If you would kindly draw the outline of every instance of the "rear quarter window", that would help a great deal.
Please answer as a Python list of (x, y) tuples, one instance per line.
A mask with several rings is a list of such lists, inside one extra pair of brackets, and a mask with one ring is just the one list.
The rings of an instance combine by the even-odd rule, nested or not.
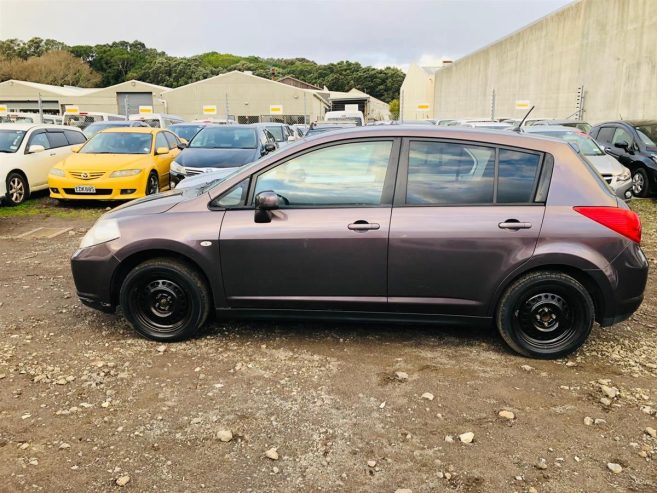
[(499, 154), (498, 188), (497, 191), (497, 203), (527, 203), (532, 202), (541, 159), (540, 155), (526, 152), (504, 149), (500, 149)]

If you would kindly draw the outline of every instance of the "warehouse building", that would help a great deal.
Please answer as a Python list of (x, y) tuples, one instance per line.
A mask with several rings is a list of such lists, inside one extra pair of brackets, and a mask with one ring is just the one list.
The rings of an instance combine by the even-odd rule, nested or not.
[(435, 73), (442, 67), (422, 67), (416, 64), (411, 64), (408, 70), (400, 90), (400, 120), (421, 120), (433, 118), (434, 114), (434, 79)]
[(160, 95), (169, 88), (135, 80), (128, 81), (112, 86), (104, 88), (83, 88), (68, 86), (58, 86), (15, 80), (9, 80), (0, 83), (0, 105), (7, 106), (9, 111), (24, 112), (36, 112), (39, 108), (39, 98), (44, 112), (56, 114), (63, 114), (66, 106), (71, 105), (77, 106), (81, 112), (97, 112), (125, 114), (138, 113), (140, 105), (153, 106), (154, 112), (164, 112), (165, 104)]
[(346, 109), (357, 109), (363, 113), (366, 121), (376, 121), (389, 120), (390, 116), (389, 105), (386, 103), (353, 87), (349, 92), (329, 91), (329, 96), (330, 106), (332, 111), (343, 111)]
[(301, 123), (321, 120), (331, 104), (316, 91), (301, 88), (253, 75), (249, 72), (233, 71), (163, 92), (163, 98), (166, 102), (168, 112), (182, 117), (187, 120), (191, 120), (209, 116), (232, 119), (241, 123), (252, 123), (262, 121), (281, 121), (287, 123)]
[[(531, 117), (560, 118), (578, 116), (592, 123), (613, 119), (657, 118), (657, 0), (578, 0), (524, 28), (451, 64), (434, 74), (432, 118), (458, 118), (492, 116), (499, 118), (521, 117), (529, 106), (536, 105)], [(426, 91), (421, 83), (413, 93), (405, 89), (403, 97), (409, 101), (421, 101)], [(417, 76), (409, 72), (407, 88)]]

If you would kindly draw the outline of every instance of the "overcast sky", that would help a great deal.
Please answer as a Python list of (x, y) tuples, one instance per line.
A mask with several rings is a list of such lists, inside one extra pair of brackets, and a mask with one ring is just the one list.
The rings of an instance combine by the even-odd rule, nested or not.
[(412, 61), (429, 65), (443, 57), (456, 59), (480, 48), (568, 4), (569, 0), (206, 0), (0, 0), (0, 39), (17, 38), (25, 40), (35, 36), (60, 40), (68, 44), (94, 44), (122, 40), (141, 40), (148, 45), (176, 56), (187, 56), (209, 51), (266, 57), (304, 57), (323, 63), (348, 59), (375, 66), (395, 65), (404, 68)]

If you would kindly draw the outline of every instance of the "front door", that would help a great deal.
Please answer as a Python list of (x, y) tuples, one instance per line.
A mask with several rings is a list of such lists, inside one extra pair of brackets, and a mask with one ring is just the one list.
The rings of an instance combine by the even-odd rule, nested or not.
[(492, 145), (422, 140), (404, 141), (391, 224), (389, 251), (389, 300), (391, 309), (402, 312), (454, 315), (485, 316), (492, 295), (499, 284), (507, 275), (533, 255), (543, 218), (544, 204), (533, 201), (543, 156), (535, 152), (498, 148)]
[(274, 191), (279, 197), (281, 209), (271, 212), (271, 222), (255, 223), (253, 206), (227, 210), (222, 223), (220, 235), (221, 266), (227, 302), (233, 308), (340, 309), (347, 310), (386, 310), (387, 280), (387, 247), (392, 195), (396, 170), (398, 142), (392, 139), (370, 140), (336, 143), (310, 151), (269, 167), (251, 178), (251, 192), (245, 203), (253, 204), (255, 195), (264, 191)]

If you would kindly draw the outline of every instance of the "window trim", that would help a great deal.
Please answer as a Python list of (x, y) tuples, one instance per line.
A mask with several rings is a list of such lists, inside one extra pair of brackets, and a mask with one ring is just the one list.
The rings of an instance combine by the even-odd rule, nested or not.
[(361, 208), (370, 208), (391, 207), (393, 203), (393, 199), (395, 186), (399, 164), (400, 150), (401, 146), (399, 137), (377, 137), (375, 138), (361, 138), (335, 141), (305, 149), (305, 150), (277, 161), (251, 174), (246, 203), (247, 204), (241, 207), (230, 208), (231, 210), (238, 209), (247, 209), (254, 210), (255, 186), (260, 175), (274, 168), (306, 154), (327, 148), (349, 144), (380, 142), (388, 142), (392, 143), (381, 195), (381, 202), (378, 204), (371, 204), (361, 205), (351, 204), (339, 205), (335, 204), (308, 206), (287, 206), (280, 208), (287, 210), (326, 209)]
[[(508, 206), (544, 206), (547, 198), (547, 190), (545, 194), (545, 201), (537, 201), (539, 185), (542, 181), (551, 178), (551, 169), (548, 177), (543, 172), (547, 153), (537, 150), (485, 142), (457, 139), (420, 137), (405, 137), (402, 141), (399, 160), (398, 174), (393, 202), (393, 207), (451, 207)], [(411, 142), (423, 142), (438, 143), (459, 144), (470, 146), (484, 147), (493, 149), (495, 153), (493, 193), (493, 201), (484, 203), (435, 204), (406, 204), (410, 146)], [(532, 193), (529, 202), (518, 202), (498, 203), (497, 199), (499, 172), (499, 158), (500, 150), (507, 150), (515, 152), (522, 152), (539, 156), (538, 169), (532, 185)]]

